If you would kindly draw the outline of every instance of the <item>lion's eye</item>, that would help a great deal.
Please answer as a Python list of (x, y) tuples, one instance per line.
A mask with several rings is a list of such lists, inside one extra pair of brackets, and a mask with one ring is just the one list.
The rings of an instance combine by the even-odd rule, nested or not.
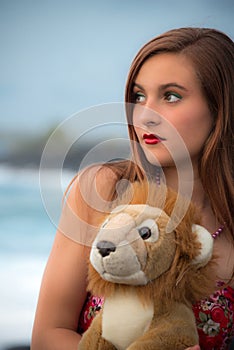
[(138, 231), (142, 239), (145, 240), (151, 237), (151, 229), (148, 227), (145, 226), (140, 228), (139, 227)]
[(150, 242), (154, 242), (158, 240), (159, 236), (159, 229), (157, 224), (154, 219), (149, 218), (149, 219), (144, 220), (137, 228), (139, 234), (144, 241)]

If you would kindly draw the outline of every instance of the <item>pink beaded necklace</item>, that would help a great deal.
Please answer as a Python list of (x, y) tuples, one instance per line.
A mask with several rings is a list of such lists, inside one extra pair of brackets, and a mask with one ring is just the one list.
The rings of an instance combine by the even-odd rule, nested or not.
[(212, 236), (214, 239), (218, 237), (223, 231), (225, 226), (223, 225), (221, 225), (213, 234), (212, 232)]

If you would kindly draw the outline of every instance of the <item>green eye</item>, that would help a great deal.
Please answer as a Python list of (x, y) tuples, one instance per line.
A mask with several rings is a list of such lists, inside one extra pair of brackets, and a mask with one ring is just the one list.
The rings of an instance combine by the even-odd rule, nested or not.
[(182, 99), (182, 96), (180, 94), (173, 92), (167, 92), (165, 97), (167, 101), (171, 103), (176, 102)]
[(140, 103), (145, 101), (145, 95), (143, 93), (137, 92), (135, 93), (134, 94), (134, 102), (136, 103)]

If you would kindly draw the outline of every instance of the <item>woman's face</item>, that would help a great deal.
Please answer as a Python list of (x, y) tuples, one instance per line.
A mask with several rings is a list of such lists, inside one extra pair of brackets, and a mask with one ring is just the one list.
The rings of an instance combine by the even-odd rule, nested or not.
[(135, 106), (133, 112), (133, 125), (139, 141), (149, 162), (163, 166), (173, 166), (177, 162), (183, 162), (187, 156), (195, 165), (198, 160), (199, 154), (212, 129), (213, 121), (206, 101), (202, 93), (199, 82), (192, 64), (183, 54), (163, 53), (154, 56), (148, 59), (140, 69), (135, 81), (133, 90)]

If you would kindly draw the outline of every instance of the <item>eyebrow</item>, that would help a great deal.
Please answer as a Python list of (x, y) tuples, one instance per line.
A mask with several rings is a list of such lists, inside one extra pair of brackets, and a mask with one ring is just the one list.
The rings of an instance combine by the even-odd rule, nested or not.
[[(163, 91), (169, 88), (174, 87), (184, 91), (188, 91), (188, 89), (187, 89), (183, 86), (175, 82), (170, 82), (172, 83), (163, 84), (159, 86), (159, 90), (162, 91)], [(144, 90), (144, 87), (141, 85), (135, 82), (134, 81), (133, 88), (136, 87), (140, 88), (140, 89)]]

